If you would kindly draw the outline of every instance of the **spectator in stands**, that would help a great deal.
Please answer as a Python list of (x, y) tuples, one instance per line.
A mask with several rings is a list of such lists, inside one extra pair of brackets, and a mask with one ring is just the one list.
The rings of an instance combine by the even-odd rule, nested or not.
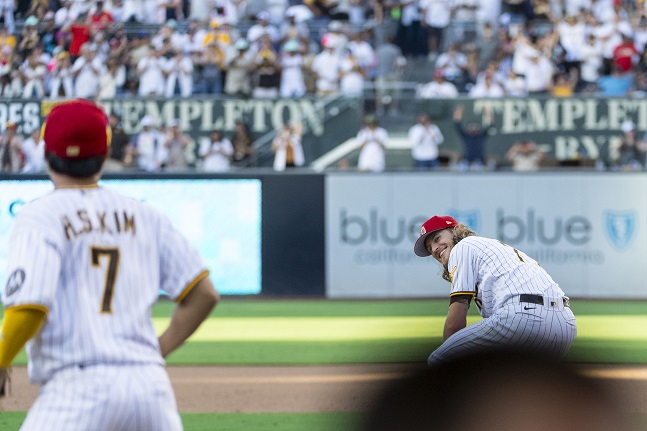
[(451, 4), (450, 0), (420, 0), (419, 6), (421, 10), (422, 18), (422, 27), (426, 29), (427, 37), (427, 46), (430, 60), (434, 62), (442, 50), (444, 40), (443, 35), (450, 22), (451, 16)]
[(500, 48), (497, 34), (493, 26), (490, 22), (485, 22), (481, 27), (479, 36), (476, 41), (476, 48), (478, 55), (478, 70), (484, 70), (490, 62), (495, 60), (497, 56), (497, 52)]
[(372, 115), (367, 115), (364, 120), (364, 125), (358, 133), (356, 139), (359, 149), (358, 170), (364, 172), (382, 172), (385, 168), (385, 151), (388, 141), (388, 132), (383, 128), (378, 126), (377, 118)]
[(538, 171), (540, 168), (541, 162), (544, 158), (544, 154), (532, 140), (522, 140), (521, 141), (515, 142), (506, 153), (506, 159), (511, 165), (512, 170), (519, 172)]
[(248, 3), (247, 1), (223, 0), (215, 0), (214, 5), (209, 14), (210, 20), (216, 19), (224, 23), (229, 23), (232, 25), (236, 25), (239, 21), (249, 19), (246, 15), (245, 9)]
[(9, 34), (14, 34), (16, 29), (15, 28), (15, 21), (14, 17), (15, 9), (15, 0), (0, 0), (0, 14), (3, 18), (4, 22), (4, 27), (6, 27)]
[[(365, 72), (361, 67), (357, 58), (353, 54), (352, 52), (348, 51), (346, 55), (342, 60), (340, 64), (340, 91), (342, 95), (353, 97), (362, 97), (364, 92), (365, 80)], [(390, 112), (395, 115), (397, 111), (393, 110)]]
[(99, 88), (97, 96), (97, 100), (102, 100), (115, 98), (118, 95), (124, 94), (123, 93), (126, 82), (126, 69), (122, 62), (115, 56), (109, 56), (106, 62), (99, 79)]
[(124, 0), (124, 16), (126, 22), (131, 21), (148, 24), (161, 24), (164, 20), (164, 14), (160, 12), (160, 0)]
[(270, 38), (266, 35), (261, 40), (261, 44), (259, 50), (254, 59), (254, 63), (252, 67), (255, 76), (252, 94), (253, 98), (268, 98), (275, 99), (279, 96), (280, 74), (280, 68), (278, 56), (274, 50)]
[(81, 55), (81, 46), (90, 41), (91, 37), (91, 28), (87, 22), (87, 14), (81, 12), (74, 21), (68, 22), (63, 26), (62, 31), (70, 36), (69, 52), (73, 62)]
[(527, 86), (529, 94), (546, 94), (550, 89), (554, 74), (554, 66), (552, 62), (541, 53), (538, 51), (530, 53), (528, 62), (523, 72), (526, 78)]
[(125, 8), (123, 0), (113, 0), (106, 4), (105, 5), (105, 10), (111, 14), (115, 23), (123, 23), (125, 20)]
[(527, 84), (525, 77), (516, 73), (511, 67), (508, 72), (508, 76), (503, 80), (503, 88), (505, 92), (506, 96), (519, 97), (528, 95)]
[(419, 170), (425, 170), (434, 169), (440, 166), (439, 157), (439, 151), (438, 146), (444, 142), (444, 137), (438, 126), (432, 123), (426, 113), (418, 113), (417, 123), (410, 128), (408, 132), (408, 138), (412, 151), (412, 156), (415, 166)]
[(4, 135), (0, 135), (0, 172), (11, 173), (19, 173), (23, 164), (22, 145), (22, 136), (17, 133), (18, 125), (10, 120), (6, 123)]
[(435, 70), (433, 74), (433, 80), (428, 83), (418, 87), (416, 94), (418, 98), (433, 99), (454, 98), (459, 97), (459, 92), (455, 85), (444, 78), (444, 74), (442, 70)]
[(233, 157), (233, 161), (236, 166), (243, 167), (255, 166), (255, 151), (253, 145), (253, 141), (247, 125), (244, 121), (240, 120), (236, 122), (233, 138), (234, 152)]
[(12, 52), (15, 51), (17, 43), (16, 36), (8, 31), (8, 29), (6, 26), (0, 25), (0, 49), (6, 46), (10, 48)]
[(50, 90), (49, 97), (53, 99), (66, 98), (74, 98), (73, 76), (72, 73), (69, 53), (66, 51), (62, 51), (55, 56), (50, 64)]
[(193, 70), (194, 66), (191, 58), (188, 52), (185, 51), (169, 52), (166, 61), (162, 61), (162, 71), (166, 77), (165, 88), (165, 96), (170, 98), (178, 94), (182, 97), (190, 97), (193, 92)]
[(174, 119), (168, 127), (163, 145), (166, 153), (166, 163), (164, 167), (164, 171), (171, 171), (186, 170), (188, 166), (187, 153), (190, 149), (192, 142), (188, 135), (182, 132), (180, 126), (180, 122), (178, 119)]
[(207, 172), (226, 172), (230, 170), (231, 163), (231, 159), (234, 153), (234, 149), (232, 143), (228, 138), (223, 136), (220, 130), (214, 128), (208, 137), (203, 138), (200, 144), (199, 155), (203, 162), (202, 169)]
[(54, 23), (54, 12), (50, 11), (45, 14), (45, 15), (41, 23), (41, 27), (39, 31), (39, 37), (45, 51), (51, 56), (54, 50), (57, 45), (57, 36), (59, 32), (59, 28), (56, 27)]
[(283, 53), (280, 58), (280, 67), (281, 71), (279, 91), (281, 98), (298, 98), (304, 96), (306, 92), (306, 88), (304, 74), (305, 61), (300, 51), (299, 41), (292, 39), (287, 41), (283, 47)]
[(390, 109), (398, 109), (397, 103), (400, 93), (400, 82), (407, 62), (399, 47), (393, 43), (392, 37), (387, 36), (385, 42), (376, 48), (376, 57), (377, 61), (375, 81), (376, 97), (376, 114), (378, 117), (383, 115), (387, 106)]
[(555, 24), (560, 46), (564, 49), (565, 62), (562, 66), (568, 74), (574, 69), (579, 70), (582, 59), (582, 48), (586, 42), (586, 25), (581, 15), (568, 15), (562, 20), (557, 21)]
[(275, 154), (273, 165), (273, 169), (277, 171), (283, 171), (288, 167), (300, 167), (304, 165), (305, 161), (301, 138), (302, 140), (302, 129), (300, 124), (285, 124), (282, 128), (276, 135), (272, 143), (272, 149)]
[(476, 29), (477, 15), (480, 7), (479, 0), (454, 0), (452, 4), (452, 25), (454, 32), (454, 36), (456, 40), (469, 41), (474, 41), (476, 37)]
[(316, 75), (316, 93), (319, 97), (339, 93), (339, 83), (341, 76), (341, 59), (335, 51), (335, 46), (332, 40), (326, 40), (322, 51), (315, 55), (311, 68)]
[(95, 8), (93, 12), (89, 15), (89, 19), (91, 28), (91, 33), (93, 34), (99, 31), (105, 30), (111, 27), (114, 20), (112, 14), (104, 10), (104, 1), (97, 1), (95, 4)]
[(275, 26), (279, 26), (283, 22), (285, 18), (285, 13), (290, 3), (288, 0), (266, 0), (264, 3), (265, 9), (268, 13), (269, 16), (268, 19), (271, 24)]
[(597, 40), (593, 34), (588, 34), (586, 40), (586, 42), (580, 49), (582, 61), (580, 67), (580, 82), (578, 88), (579, 91), (591, 91), (595, 86), (600, 76), (600, 72), (603, 65), (603, 57), (601, 47)]
[(482, 80), (478, 80), (476, 84), (468, 91), (468, 96), (472, 98), (497, 98), (505, 96), (505, 89), (494, 79), (494, 71), (491, 69), (486, 69), (485, 73)]
[(76, 13), (72, 8), (72, 4), (71, 0), (63, 0), (60, 8), (56, 10), (54, 18), (54, 23), (57, 28), (62, 28), (67, 24), (72, 22), (76, 20), (78, 15)]
[(405, 56), (414, 58), (426, 55), (427, 47), (423, 46), (424, 40), (421, 24), (421, 16), (418, 3), (418, 0), (402, 0), (400, 3), (401, 16), (399, 21), (396, 35), (399, 46)]
[(571, 68), (570, 72), (564, 71), (560, 71), (556, 73), (554, 77), (554, 81), (550, 89), (550, 94), (554, 97), (571, 97), (575, 94), (575, 89), (579, 81), (578, 76), (578, 68)]
[(160, 52), (152, 46), (150, 46), (146, 57), (142, 58), (137, 65), (137, 72), (139, 76), (139, 85), (138, 94), (141, 96), (160, 96), (164, 94), (165, 86), (165, 80), (163, 72), (163, 63), (165, 59), (161, 56)]
[(483, 110), (483, 126), (478, 121), (470, 121), (464, 128), (462, 122), (464, 114), (464, 106), (459, 104), (455, 108), (453, 116), (453, 123), (458, 134), (462, 137), (464, 146), (463, 159), (460, 164), (460, 169), (481, 170), (487, 165), (486, 160), (486, 156), (485, 145), (492, 127), (493, 118), (491, 109), (488, 107)]
[(262, 11), (256, 15), (257, 22), (251, 26), (247, 32), (247, 39), (250, 45), (254, 48), (259, 47), (264, 36), (268, 36), (270, 39), (272, 44), (277, 44), (280, 38), (278, 29), (268, 21), (270, 17), (268, 11)]
[(108, 158), (104, 164), (104, 171), (122, 171), (131, 165), (132, 161), (131, 155), (128, 150), (130, 137), (125, 132), (121, 123), (121, 116), (116, 112), (112, 112), (109, 116), (109, 124), (111, 132), (111, 141)]
[(46, 66), (40, 62), (38, 51), (32, 51), (25, 62), (21, 67), (21, 72), (24, 82), (22, 98), (30, 98), (34, 97), (39, 98), (43, 98), (45, 91), (45, 85), (44, 81), (47, 70)]
[(644, 11), (640, 15), (637, 22), (634, 26), (634, 43), (636, 48), (640, 53), (644, 52), (647, 45), (647, 17)]
[(371, 80), (375, 77), (377, 59), (375, 50), (369, 41), (370, 36), (370, 32), (366, 31), (358, 31), (350, 33), (347, 48), (354, 56), (366, 79)]
[(279, 42), (282, 46), (290, 40), (294, 40), (301, 44), (308, 44), (310, 41), (309, 29), (306, 23), (297, 21), (296, 19), (297, 15), (294, 10), (287, 10), (285, 14), (285, 19), (279, 25)]
[(196, 93), (218, 94), (222, 93), (222, 76), (221, 72), (225, 59), (225, 53), (216, 40), (212, 40), (208, 42), (203, 51), (197, 53), (197, 61), (193, 63), (198, 69)]
[[(198, 52), (203, 50), (206, 44), (205, 39), (208, 33), (203, 24), (199, 19), (194, 18), (189, 21), (186, 31), (186, 36), (188, 45), (188, 49), (193, 52)], [(216, 20), (215, 25), (220, 25)]]
[(45, 172), (46, 170), (46, 166), (44, 154), (44, 142), (41, 138), (40, 128), (36, 127), (24, 141), (22, 142), (21, 151), (24, 158), (24, 163), (21, 170), (21, 173), (31, 174)]
[(343, 56), (348, 44), (349, 40), (344, 30), (344, 24), (340, 21), (334, 20), (328, 23), (327, 28), (321, 39), (321, 46), (333, 46), (334, 54), (339, 57)]
[(303, 0), (303, 3), (311, 12), (315, 21), (327, 23), (332, 17), (332, 11), (335, 5), (335, 3), (331, 0)]
[(459, 91), (463, 91), (465, 82), (465, 78), (464, 76), (467, 64), (467, 58), (465, 54), (461, 52), (457, 43), (452, 43), (447, 50), (439, 55), (435, 63), (435, 69), (443, 71), (445, 79), (456, 85)]
[(639, 141), (637, 137), (635, 124), (629, 120), (625, 120), (621, 126), (621, 136), (613, 140), (610, 145), (610, 157), (613, 169), (627, 171), (632, 171), (641, 170), (645, 163), (645, 155), (647, 151), (647, 146), (643, 141)]
[(129, 147), (128, 152), (134, 159), (139, 168), (149, 172), (160, 172), (166, 160), (166, 152), (163, 145), (164, 141), (164, 136), (154, 127), (154, 121), (151, 116), (145, 115), (140, 122), (141, 130), (134, 139), (132, 146)]
[(21, 32), (20, 41), (17, 48), (19, 55), (23, 58), (27, 58), (32, 51), (40, 42), (40, 36), (38, 32), (38, 19), (34, 16), (30, 16), (24, 21), (24, 25)]
[(180, 34), (177, 30), (177, 22), (172, 19), (167, 21), (159, 28), (158, 32), (151, 40), (152, 45), (164, 55), (164, 49), (176, 51), (186, 48), (186, 44), (188, 43), (186, 35)]
[(81, 56), (73, 63), (71, 71), (74, 78), (75, 76), (74, 96), (78, 98), (93, 98), (97, 96), (99, 89), (100, 76), (104, 73), (105, 67), (101, 58), (97, 54), (96, 50), (88, 42), (81, 47), (80, 52)]
[(615, 66), (623, 72), (633, 72), (635, 66), (638, 62), (640, 55), (640, 53), (635, 46), (632, 37), (628, 34), (622, 32), (622, 42), (613, 49), (613, 61)]
[(184, 18), (183, 5), (183, 0), (164, 0), (162, 4), (164, 11), (164, 18), (166, 21), (170, 20), (183, 21), (185, 17)]
[(225, 77), (224, 94), (246, 97), (250, 96), (252, 91), (251, 84), (251, 80), (249, 74), (253, 67), (253, 54), (249, 51), (250, 46), (246, 39), (238, 39), (234, 45), (234, 50), (228, 52), (224, 68), (228, 71)]
[(611, 75), (604, 75), (599, 78), (597, 82), (597, 86), (601, 95), (613, 97), (619, 97), (628, 95), (633, 85), (633, 73), (623, 73), (618, 66), (612, 65), (611, 71)]

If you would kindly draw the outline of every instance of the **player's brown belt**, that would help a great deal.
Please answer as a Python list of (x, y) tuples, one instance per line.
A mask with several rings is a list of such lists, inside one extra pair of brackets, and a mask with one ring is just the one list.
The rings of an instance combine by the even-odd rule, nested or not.
[[(544, 305), (544, 297), (540, 295), (524, 294), (519, 295), (520, 302), (534, 303), (532, 304)], [(562, 297), (562, 300), (565, 307), (570, 307), (570, 301), (568, 297)], [(552, 304), (550, 305), (554, 305), (556, 304)]]

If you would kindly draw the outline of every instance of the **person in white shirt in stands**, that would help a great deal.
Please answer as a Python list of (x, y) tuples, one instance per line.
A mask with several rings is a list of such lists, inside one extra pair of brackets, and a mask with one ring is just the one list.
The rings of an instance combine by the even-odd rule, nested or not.
[(495, 81), (493, 74), (489, 73), (484, 75), (483, 79), (473, 86), (468, 93), (468, 96), (472, 98), (496, 98), (505, 96), (505, 92), (503, 88), (499, 83)]
[(24, 64), (21, 66), (20, 70), (24, 80), (23, 94), (23, 98), (30, 98), (34, 97), (38, 98), (42, 98), (45, 93), (44, 81), (47, 71), (46, 66), (39, 61), (38, 55), (37, 51), (34, 50), (28, 57)]
[(513, 69), (509, 69), (508, 75), (503, 81), (503, 88), (507, 96), (517, 97), (524, 96), (528, 95), (527, 84), (525, 77), (516, 73)]
[(211, 133), (209, 137), (206, 137), (201, 141), (199, 151), (200, 158), (203, 159), (203, 170), (207, 172), (224, 172), (229, 171), (231, 164), (231, 159), (234, 153), (234, 149), (231, 141), (227, 138), (222, 136), (220, 130), (214, 129)]
[(77, 19), (78, 14), (72, 9), (72, 2), (69, 0), (64, 0), (60, 8), (55, 12), (54, 21), (56, 27), (59, 28), (63, 27), (65, 24), (73, 21)]
[(388, 140), (388, 132), (383, 128), (378, 126), (377, 119), (372, 115), (365, 116), (365, 125), (357, 134), (356, 140), (359, 147), (358, 170), (365, 172), (383, 172), (385, 168), (385, 150)]
[(147, 115), (143, 117), (140, 124), (141, 130), (134, 140), (133, 146), (128, 151), (137, 161), (137, 166), (141, 169), (151, 172), (157, 172), (161, 171), (162, 167), (166, 160), (166, 152), (164, 148), (164, 136), (155, 128), (153, 118)]
[(137, 72), (139, 75), (139, 85), (138, 94), (141, 96), (160, 96), (164, 94), (165, 80), (162, 69), (162, 64), (164, 60), (157, 49), (151, 45), (147, 55), (141, 59), (137, 65)]
[(418, 122), (409, 129), (408, 133), (408, 137), (412, 150), (412, 157), (417, 169), (422, 170), (435, 169), (440, 165), (439, 160), (439, 151), (438, 146), (444, 142), (444, 137), (438, 126), (432, 123), (426, 113), (420, 113), (418, 116)]
[(277, 44), (280, 38), (278, 29), (273, 25), (269, 23), (270, 14), (266, 11), (262, 11), (256, 15), (257, 22), (251, 26), (247, 32), (247, 39), (252, 48), (259, 45), (264, 35), (268, 35), (273, 44)]
[(417, 89), (416, 96), (419, 98), (455, 98), (459, 96), (458, 88), (452, 83), (445, 80), (443, 70), (435, 70), (433, 74), (433, 80), (428, 83), (421, 86)]
[(446, 79), (456, 85), (460, 89), (464, 82), (464, 74), (467, 67), (467, 56), (459, 50), (459, 44), (453, 43), (446, 51), (439, 55), (435, 63), (435, 69), (442, 70)]
[(21, 171), (23, 173), (38, 173), (46, 171), (46, 165), (44, 155), (44, 142), (41, 138), (40, 133), (40, 128), (37, 128), (32, 131), (29, 137), (22, 142), (21, 150), (25, 157), (25, 161)]
[(303, 96), (306, 92), (304, 73), (305, 62), (301, 52), (301, 48), (297, 40), (288, 40), (283, 47), (283, 52), (280, 58), (281, 77), (280, 82), (279, 91), (281, 98), (298, 98)]
[(339, 86), (341, 67), (341, 58), (335, 52), (335, 47), (331, 41), (324, 40), (324, 50), (314, 56), (311, 68), (316, 75), (316, 95), (323, 96), (339, 93)]
[(101, 59), (96, 54), (96, 52), (90, 44), (86, 43), (81, 46), (80, 51), (81, 55), (74, 63), (72, 67), (72, 73), (75, 77), (75, 83), (74, 96), (78, 98), (93, 98), (98, 94), (99, 88), (100, 77), (105, 68)]
[(62, 98), (72, 98), (74, 95), (74, 84), (73, 80), (69, 53), (67, 51), (59, 52), (52, 61), (50, 73), (50, 98), (55, 99)]
[(193, 62), (187, 52), (177, 51), (174, 55), (169, 57), (163, 65), (163, 70), (166, 74), (165, 97), (173, 97), (176, 93), (176, 84), (179, 88), (179, 93), (181, 97), (188, 97), (192, 94), (193, 88)]

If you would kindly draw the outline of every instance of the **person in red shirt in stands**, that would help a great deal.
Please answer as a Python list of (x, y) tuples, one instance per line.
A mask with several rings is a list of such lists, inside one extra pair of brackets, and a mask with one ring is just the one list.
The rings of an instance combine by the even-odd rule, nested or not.
[(90, 16), (90, 23), (93, 28), (94, 32), (103, 30), (110, 26), (114, 21), (113, 15), (103, 9), (103, 1), (97, 1), (96, 6), (94, 12)]
[(87, 13), (80, 13), (76, 19), (63, 27), (62, 31), (71, 36), (69, 51), (72, 62), (80, 56), (80, 50), (81, 46), (90, 40), (92, 35), (92, 30), (90, 25), (89, 25)]
[(640, 54), (634, 44), (633, 39), (629, 34), (622, 33), (622, 43), (615, 48), (613, 52), (613, 61), (622, 72), (627, 72), (632, 71), (639, 58)]

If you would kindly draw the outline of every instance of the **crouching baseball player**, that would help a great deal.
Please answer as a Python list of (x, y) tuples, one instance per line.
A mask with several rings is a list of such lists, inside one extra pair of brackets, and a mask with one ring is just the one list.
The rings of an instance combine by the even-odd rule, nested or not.
[[(100, 108), (89, 101), (75, 100), (56, 105), (47, 117), (43, 131), (49, 175), (55, 187), (51, 193), (24, 206), (16, 217), (9, 244), (8, 280), (2, 292), (5, 313), (0, 332), (0, 388), (5, 386), (8, 369), (19, 350), (27, 343), (29, 379), (42, 387), (22, 426), (21, 430), (139, 430), (181, 430), (182, 426), (171, 384), (165, 369), (164, 358), (182, 344), (199, 326), (217, 304), (219, 297), (198, 254), (172, 226), (166, 217), (141, 202), (118, 194), (98, 185), (110, 141), (108, 118)], [(151, 309), (161, 289), (178, 303), (167, 330), (158, 338), (151, 321)]]
[[(475, 351), (502, 348), (517, 348), (527, 350), (535, 350), (560, 358), (567, 353), (577, 333), (575, 318), (569, 306), (569, 300), (559, 286), (537, 262), (522, 252), (497, 240), (476, 236), (475, 232), (448, 216), (434, 216), (424, 223), (414, 247), (415, 254), (422, 257), (432, 256), (442, 264), (444, 271), (442, 277), (450, 283), (450, 304), (443, 331), (443, 344), (428, 357), (428, 365), (449, 360)], [(466, 319), (471, 300), (474, 300), (483, 320), (467, 327)]]

